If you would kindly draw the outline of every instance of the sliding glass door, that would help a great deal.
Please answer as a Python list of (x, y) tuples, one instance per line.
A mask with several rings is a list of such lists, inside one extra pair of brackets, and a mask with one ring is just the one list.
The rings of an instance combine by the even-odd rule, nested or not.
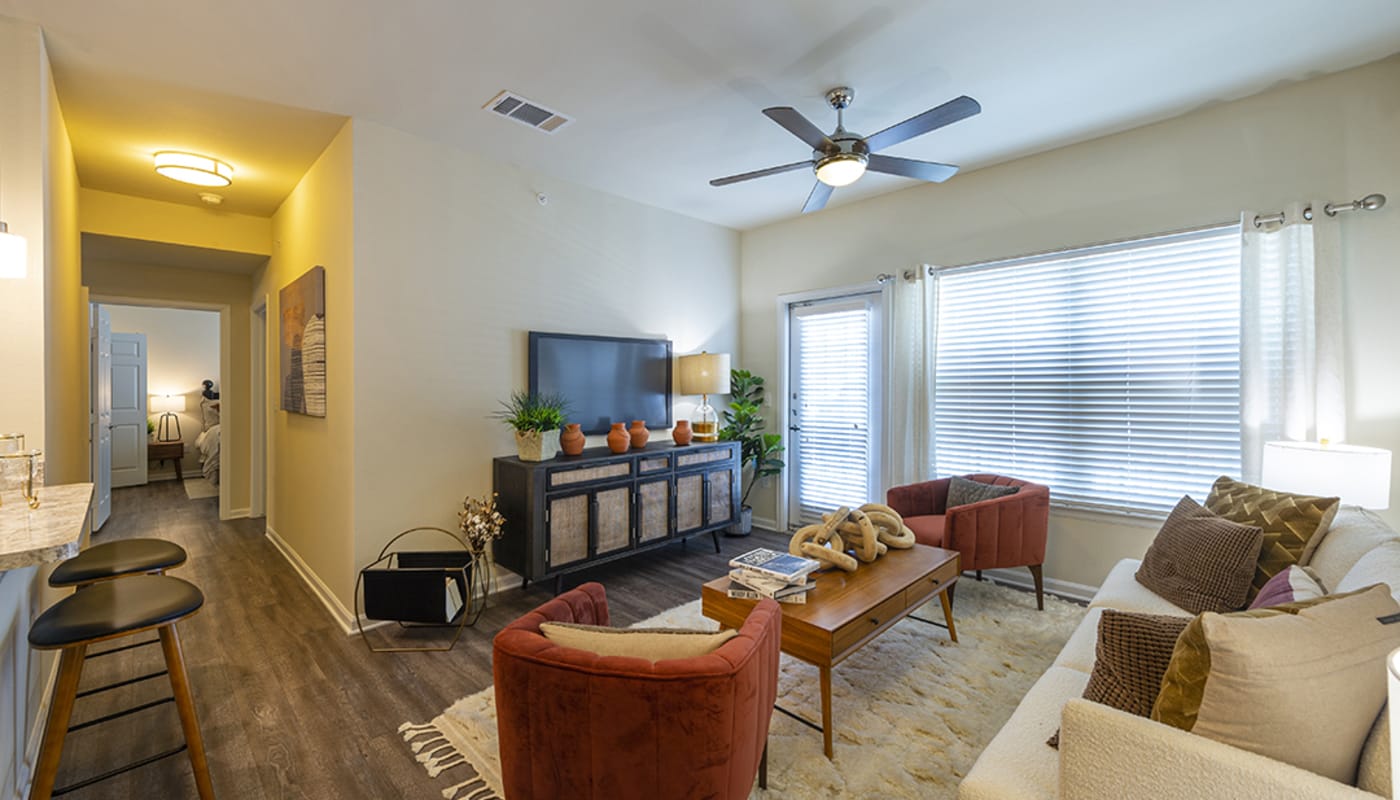
[(844, 506), (854, 506), (880, 499), (879, 455), (883, 348), (880, 293), (873, 292), (789, 305), (788, 310), (789, 334), (789, 434), (788, 438), (789, 522), (790, 528), (820, 521), (820, 514)]

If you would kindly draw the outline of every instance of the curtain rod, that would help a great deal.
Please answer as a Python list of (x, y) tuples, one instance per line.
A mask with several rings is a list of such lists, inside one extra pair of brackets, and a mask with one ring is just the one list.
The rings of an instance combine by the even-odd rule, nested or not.
[[(1324, 205), (1323, 210), (1328, 216), (1333, 217), (1342, 212), (1362, 210), (1371, 211), (1380, 209), (1386, 204), (1386, 197), (1382, 194), (1374, 193), (1348, 203), (1338, 204), (1328, 203)], [(1256, 228), (1268, 224), (1281, 223), (1285, 222), (1285, 215), (1283, 211), (1268, 215), (1255, 215), (1253, 223)], [(1313, 220), (1313, 213), (1311, 205), (1303, 210), (1303, 216), (1305, 220)]]

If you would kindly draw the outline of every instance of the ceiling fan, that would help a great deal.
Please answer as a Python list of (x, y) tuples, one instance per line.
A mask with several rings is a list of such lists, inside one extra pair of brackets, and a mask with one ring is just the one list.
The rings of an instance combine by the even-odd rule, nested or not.
[(717, 187), (805, 168), (813, 168), (818, 180), (802, 209), (803, 214), (819, 210), (825, 206), (834, 188), (849, 185), (861, 177), (867, 170), (933, 182), (942, 182), (958, 172), (958, 166), (882, 155), (878, 151), (980, 113), (981, 105), (971, 97), (961, 96), (869, 136), (862, 136), (844, 129), (843, 113), (853, 102), (856, 93), (849, 87), (836, 87), (826, 93), (826, 101), (837, 112), (837, 127), (831, 135), (825, 134), (791, 106), (766, 108), (762, 113), (813, 148), (811, 159), (711, 180), (710, 184)]

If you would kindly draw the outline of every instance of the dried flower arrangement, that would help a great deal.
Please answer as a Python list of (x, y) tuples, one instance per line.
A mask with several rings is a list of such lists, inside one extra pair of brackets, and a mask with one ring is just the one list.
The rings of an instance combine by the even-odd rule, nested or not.
[(463, 510), (459, 512), (460, 529), (463, 533), (469, 549), (475, 557), (481, 557), (485, 555), (489, 545), (503, 535), (505, 519), (497, 509), (496, 494), (492, 493), (489, 497), (478, 498), (468, 497), (463, 501)]

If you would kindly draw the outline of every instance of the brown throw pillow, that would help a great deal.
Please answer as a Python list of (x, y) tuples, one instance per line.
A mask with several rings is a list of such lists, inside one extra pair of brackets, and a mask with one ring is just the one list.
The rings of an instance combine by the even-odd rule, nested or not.
[(988, 484), (956, 476), (951, 478), (946, 504), (947, 509), (1014, 494), (1018, 492), (1019, 487), (1015, 486)]
[(1400, 644), (1400, 624), (1385, 624), (1400, 608), (1383, 585), (1352, 593), (1229, 614), (1203, 614), (1193, 619), (1179, 638), (1152, 713), (1152, 719), (1353, 785), (1365, 742), (1387, 697), (1385, 657)]
[[(1105, 609), (1099, 621), (1095, 664), (1084, 693), (1084, 698), (1142, 717), (1150, 716), (1178, 638), (1192, 618), (1137, 613)], [(1059, 731), (1046, 743), (1058, 749)]]
[(1145, 556), (1135, 578), (1139, 583), (1181, 608), (1192, 613), (1233, 611), (1245, 607), (1263, 536), (1259, 527), (1239, 524), (1217, 516), (1187, 496), (1182, 498), (1164, 523)]
[(1291, 565), (1306, 566), (1329, 527), (1339, 507), (1339, 498), (1309, 496), (1271, 490), (1222, 476), (1215, 481), (1207, 498), (1206, 507), (1220, 516), (1238, 523), (1257, 526), (1263, 531), (1264, 537), (1248, 598), (1252, 600), (1270, 579)]

